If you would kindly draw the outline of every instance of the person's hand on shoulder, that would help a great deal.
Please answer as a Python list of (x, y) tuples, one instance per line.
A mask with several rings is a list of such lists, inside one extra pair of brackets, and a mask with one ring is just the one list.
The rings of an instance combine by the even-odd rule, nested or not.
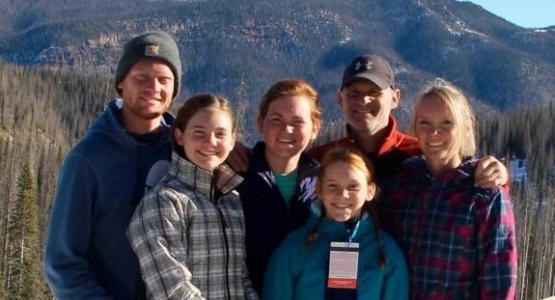
[(248, 169), (249, 163), (250, 149), (238, 141), (235, 144), (233, 149), (230, 153), (226, 161), (227, 164), (236, 172), (246, 172)]
[(474, 185), (478, 187), (485, 188), (494, 188), (499, 185), (507, 185), (509, 177), (507, 169), (505, 165), (500, 161), (491, 155), (487, 155), (479, 159), (475, 173), (475, 181)]

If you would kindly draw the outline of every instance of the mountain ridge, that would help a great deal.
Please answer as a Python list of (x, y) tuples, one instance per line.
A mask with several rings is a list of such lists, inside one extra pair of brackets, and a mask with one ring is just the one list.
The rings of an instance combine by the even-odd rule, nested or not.
[[(412, 98), (424, 83), (436, 77), (443, 77), (462, 87), (481, 107), (503, 111), (523, 103), (537, 103), (553, 101), (555, 90), (555, 51), (555, 26), (539, 29), (524, 29), (493, 15), (475, 4), (450, 0), (392, 0), (387, 2), (354, 0), (345, 1), (340, 5), (331, 0), (298, 2), (289, 0), (279, 2), (245, 0), (232, 3), (220, 0), (196, 1), (95, 1), (94, 5), (81, 0), (69, 3), (63, 0), (28, 2), (26, 12), (16, 9), (3, 0), (0, 5), (14, 14), (0, 20), (0, 24), (11, 24), (1, 31), (0, 58), (12, 63), (70, 68), (78, 72), (113, 74), (124, 41), (136, 34), (151, 30), (163, 30), (172, 33), (179, 43), (185, 68), (183, 99), (189, 94), (208, 91), (226, 95), (236, 102), (256, 103), (266, 88), (277, 80), (288, 77), (301, 77), (314, 84), (320, 92), (327, 119), (338, 119), (341, 115), (334, 102), (343, 67), (355, 56), (367, 52), (375, 52), (386, 57), (395, 68), (398, 84), (403, 92), (403, 104), (397, 115), (406, 120)], [(253, 111), (256, 105), (247, 108)]]

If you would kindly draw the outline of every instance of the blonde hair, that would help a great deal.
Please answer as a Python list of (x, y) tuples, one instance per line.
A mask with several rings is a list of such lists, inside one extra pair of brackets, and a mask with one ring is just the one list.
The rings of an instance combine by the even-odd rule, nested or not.
[(308, 98), (311, 109), (311, 120), (315, 127), (320, 128), (321, 124), (321, 108), (319, 102), (318, 92), (309, 84), (305, 81), (300, 79), (285, 79), (273, 84), (265, 93), (259, 106), (259, 117), (264, 118), (268, 112), (271, 103), (281, 97), (288, 96), (303, 96)]
[(416, 114), (422, 99), (428, 96), (433, 95), (437, 96), (446, 106), (452, 114), (456, 132), (456, 139), (455, 143), (458, 148), (458, 153), (461, 157), (474, 156), (476, 149), (476, 144), (474, 131), (475, 123), (475, 118), (470, 106), (469, 101), (460, 89), (451, 83), (441, 78), (437, 78), (426, 86), (418, 95), (415, 102), (412, 117), (411, 126), (413, 134), (415, 133), (416, 123)]

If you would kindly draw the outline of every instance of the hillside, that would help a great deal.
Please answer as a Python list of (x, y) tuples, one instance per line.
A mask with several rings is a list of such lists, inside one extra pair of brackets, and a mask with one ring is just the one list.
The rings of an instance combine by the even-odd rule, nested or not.
[(394, 65), (404, 101), (399, 117), (404, 120), (412, 97), (425, 81), (437, 76), (442, 76), (464, 88), (472, 97), (489, 106), (503, 111), (523, 103), (553, 102), (555, 86), (555, 27), (534, 30), (521, 28), (493, 15), (471, 3), (443, 0), (342, 1), (340, 5), (330, 0), (300, 2), (291, 0), (276, 2), (261, 0), (226, 1), (220, 0), (194, 1), (62, 1), (22, 1), (17, 4), (1, 0), (0, 9), (9, 12), (0, 17), (0, 57), (9, 62), (30, 65), (64, 66), (85, 73), (113, 74), (122, 43), (133, 35), (149, 30), (165, 30), (175, 35), (180, 45), (185, 69), (183, 98), (195, 92), (210, 91), (226, 95), (235, 101), (247, 104), (256, 102), (271, 83), (285, 77), (302, 77), (314, 84), (321, 93), (327, 119), (335, 119), (340, 116), (334, 101), (343, 67), (352, 57), (365, 52), (377, 52), (388, 58)]

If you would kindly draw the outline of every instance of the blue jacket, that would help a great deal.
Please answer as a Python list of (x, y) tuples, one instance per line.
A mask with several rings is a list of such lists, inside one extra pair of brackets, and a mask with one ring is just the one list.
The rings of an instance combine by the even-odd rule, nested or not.
[[(318, 227), (318, 237), (311, 244), (307, 244), (307, 237), (319, 221), (319, 216), (313, 215), (304, 227), (290, 234), (273, 254), (266, 273), (262, 299), (267, 300), (277, 299), (281, 300), (296, 299), (310, 300), (323, 299), (326, 288), (329, 263), (330, 242), (334, 241), (345, 242), (350, 232), (345, 224), (324, 218)], [(408, 276), (405, 261), (402, 253), (393, 239), (383, 232), (380, 232), (383, 250), (386, 258), (386, 265), (381, 269), (379, 265), (379, 257), (374, 227), (372, 220), (366, 216), (363, 216), (353, 241), (359, 243), (358, 279), (357, 300), (399, 300), (408, 299)]]
[(82, 141), (67, 154), (59, 177), (49, 226), (44, 265), (46, 277), (55, 296), (60, 299), (145, 299), (145, 288), (141, 278), (139, 264), (126, 236), (126, 231), (132, 215), (145, 190), (145, 180), (150, 167), (158, 160), (169, 160), (171, 153), (171, 131), (168, 127), (174, 117), (166, 113), (161, 124), (163, 132), (159, 139), (153, 146), (140, 143), (124, 131), (121, 123), (122, 101), (112, 101), (104, 113), (99, 116)]
[(247, 263), (250, 278), (256, 290), (260, 293), (262, 288), (264, 273), (269, 260), (273, 252), (287, 234), (303, 225), (310, 215), (310, 203), (317, 198), (315, 190), (315, 174), (318, 163), (307, 155), (302, 155), (297, 169), (298, 173), (296, 192), (290, 201), (289, 210), (276, 184), (275, 179), (265, 157), (265, 142), (259, 142), (253, 147), (250, 159), (249, 170), (241, 175), (245, 178), (243, 182), (237, 189), (241, 197), (245, 217), (246, 237)]

